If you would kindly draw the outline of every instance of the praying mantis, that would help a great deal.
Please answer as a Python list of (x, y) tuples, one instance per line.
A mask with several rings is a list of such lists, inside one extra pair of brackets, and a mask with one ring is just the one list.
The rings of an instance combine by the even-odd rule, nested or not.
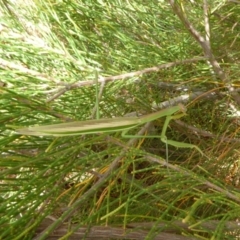
[[(186, 112), (186, 108), (181, 103), (176, 106), (172, 106), (162, 110), (149, 114), (138, 117), (122, 117), (102, 119), (90, 120), (82, 121), (78, 121), (41, 126), (36, 126), (21, 128), (16, 130), (16, 133), (24, 135), (41, 136), (54, 136), (58, 137), (91, 134), (99, 133), (103, 133), (122, 132), (122, 137), (129, 138), (160, 138), (163, 143), (179, 148), (194, 148), (203, 155), (203, 153), (200, 148), (195, 145), (188, 143), (180, 142), (172, 140), (167, 139), (166, 134), (167, 129), (169, 122), (173, 119), (177, 119), (183, 116)], [(144, 124), (155, 120), (162, 117), (166, 117), (160, 136), (152, 135), (128, 135), (127, 132), (132, 129)], [(181, 112), (176, 115), (172, 115), (178, 112)]]

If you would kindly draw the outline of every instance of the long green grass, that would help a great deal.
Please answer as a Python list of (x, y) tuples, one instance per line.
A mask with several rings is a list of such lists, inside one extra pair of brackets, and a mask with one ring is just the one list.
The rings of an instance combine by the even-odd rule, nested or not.
[[(204, 59), (203, 49), (185, 27), (170, 4), (164, 1), (72, 1), (6, 1), (0, 2), (0, 176), (0, 239), (89, 239), (95, 237), (105, 239), (239, 239), (240, 194), (239, 189), (239, 122), (236, 110), (237, 106), (209, 62)], [(200, 155), (196, 150), (180, 149), (165, 145), (158, 139), (123, 139), (119, 133), (57, 138), (49, 137), (35, 137), (16, 135), (12, 127), (49, 124), (97, 118), (97, 105), (101, 118), (110, 118), (134, 114), (145, 114), (155, 111), (156, 106), (165, 107), (175, 99), (188, 107), (188, 115), (170, 125), (167, 132), (169, 139), (194, 144), (200, 147), (207, 157)], [(223, 71), (227, 74), (236, 89), (239, 85), (239, 28), (240, 4), (234, 1), (210, 1), (208, 14), (211, 30), (211, 50)], [(205, 37), (205, 26), (201, 1), (177, 1), (178, 6), (198, 31)], [(164, 121), (159, 120), (139, 128), (131, 134), (160, 134)]]

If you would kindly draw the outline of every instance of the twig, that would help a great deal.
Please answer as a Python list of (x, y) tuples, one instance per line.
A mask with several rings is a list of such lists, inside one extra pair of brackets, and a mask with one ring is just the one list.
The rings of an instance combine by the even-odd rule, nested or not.
[(198, 91), (200, 92), (195, 92), (188, 94), (184, 94), (174, 98), (168, 100), (161, 103), (152, 105), (153, 110), (154, 109), (158, 109), (167, 108), (167, 107), (176, 105), (180, 103), (186, 104), (187, 103), (191, 101), (196, 101), (198, 98), (198, 100), (205, 99), (209, 100), (210, 99), (215, 99), (222, 95), (214, 90), (206, 92), (204, 92)]
[[(103, 82), (107, 82), (111, 81), (122, 80), (127, 78), (139, 76), (143, 74), (159, 71), (159, 70), (176, 66), (177, 65), (183, 64), (187, 64), (199, 61), (206, 60), (206, 57), (198, 57), (194, 58), (182, 60), (179, 60), (174, 62), (166, 63), (156, 66), (133, 72), (123, 74), (114, 76), (102, 77), (101, 76), (98, 80), (98, 83)], [(94, 80), (90, 80), (92, 81), (80, 81), (71, 85), (70, 87), (71, 89), (78, 88), (84, 86), (89, 86), (94, 84), (97, 82)]]
[(209, 61), (213, 69), (213, 70), (218, 77), (225, 85), (229, 92), (237, 103), (240, 105), (240, 97), (231, 84), (230, 80), (223, 70), (221, 68), (215, 57), (212, 52), (211, 47), (209, 43), (194, 27), (187, 18), (186, 16), (180, 8), (178, 4), (177, 4), (175, 0), (169, 0), (170, 3), (174, 12), (175, 12), (186, 28), (195, 39), (201, 46), (203, 50), (205, 56)]
[(196, 224), (189, 226), (190, 225), (179, 220), (168, 223), (145, 222), (133, 223), (127, 224), (127, 227), (136, 227), (144, 229), (150, 229), (154, 227), (156, 228), (164, 229), (164, 231), (173, 232), (177, 233), (175, 232), (181, 231), (181, 229), (186, 229), (184, 230), (188, 231), (192, 228), (198, 229), (195, 227), (198, 226), (202, 229), (202, 228), (215, 231), (219, 224), (227, 231), (234, 231), (239, 229), (240, 223), (233, 221), (226, 221), (224, 225), (222, 221), (214, 220), (197, 221), (197, 224)]
[(208, 4), (206, 0), (203, 0), (203, 5), (204, 19), (205, 25), (206, 39), (205, 37), (206, 41), (206, 42), (209, 46), (210, 48), (210, 28), (208, 14)]
[(180, 120), (176, 120), (173, 122), (175, 122), (179, 125), (192, 131), (193, 133), (198, 134), (204, 137), (208, 137), (217, 139), (223, 142), (238, 142), (239, 144), (240, 140), (240, 139), (233, 138), (229, 138), (221, 136), (218, 136), (212, 133), (206, 131), (189, 125), (185, 123)]
[[(80, 227), (73, 233), (69, 239), (73, 240), (86, 239), (86, 240), (101, 239), (136, 239), (140, 240), (149, 239), (149, 232), (150, 231), (146, 230), (139, 229), (139, 227), (132, 228), (127, 228), (125, 229), (120, 227), (102, 226), (96, 226), (88, 227), (83, 226), (85, 227)], [(183, 236), (179, 234), (170, 233), (162, 232), (162, 231), (159, 233), (155, 233), (152, 239), (157, 240), (195, 240), (198, 238), (193, 237)], [(53, 234), (49, 235), (49, 239), (64, 239), (61, 237), (68, 235), (70, 231), (65, 227), (61, 227), (63, 228), (57, 229)]]
[[(97, 81), (99, 83), (104, 83), (114, 81), (121, 80), (132, 77), (140, 76), (140, 75), (158, 71), (162, 69), (173, 67), (177, 65), (183, 64), (187, 64), (199, 61), (206, 60), (206, 57), (198, 57), (194, 58), (182, 60), (180, 60), (173, 62), (167, 63), (156, 66), (133, 72), (112, 76), (104, 77), (100, 76)], [(85, 86), (90, 86), (96, 84), (96, 80), (91, 80), (89, 81), (80, 81), (70, 84), (63, 84), (61, 81), (61, 85), (65, 86), (60, 89), (59, 89), (57, 93), (53, 96), (46, 101), (50, 102), (56, 99), (62, 95), (66, 92), (73, 89), (79, 88)]]
[(196, 174), (190, 171), (179, 167), (180, 166), (173, 165), (159, 158), (151, 156), (152, 155), (145, 155), (146, 158), (150, 161), (155, 162), (162, 165), (174, 170), (175, 171), (179, 172), (184, 175), (190, 177), (194, 178), (195, 180), (200, 182), (202, 184), (208, 186), (208, 187), (213, 189), (224, 194), (225, 195), (230, 199), (231, 199), (239, 203), (240, 203), (240, 198), (227, 190), (224, 189), (208, 181), (203, 178), (199, 178), (201, 177), (196, 178)]
[(69, 89), (69, 87), (65, 87), (63, 88), (62, 88), (54, 95), (48, 99), (47, 98), (46, 103), (52, 102), (53, 101), (61, 96), (61, 95), (65, 94), (65, 91), (66, 93)]
[[(205, 37), (206, 44), (210, 50), (211, 47), (210, 42), (210, 27), (208, 13), (208, 4), (206, 0), (203, 0), (203, 8), (204, 18), (205, 34), (206, 32)], [(208, 60), (207, 62), (209, 66), (210, 70), (210, 71), (214, 79), (216, 79), (216, 76), (212, 66), (210, 62)]]

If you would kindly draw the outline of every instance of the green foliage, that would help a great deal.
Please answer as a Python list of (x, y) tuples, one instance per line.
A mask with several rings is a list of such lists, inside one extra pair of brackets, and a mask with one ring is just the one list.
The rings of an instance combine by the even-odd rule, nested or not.
[[(207, 24), (202, 9), (203, 1), (120, 1), (116, 0), (106, 1), (74, 0), (58, 1), (9, 1), (0, 2), (0, 53), (0, 233), (1, 239), (45, 239), (65, 239), (77, 236), (83, 239), (92, 226), (92, 237), (118, 238), (133, 239), (140, 235), (146, 239), (186, 237), (201, 239), (236, 239), (239, 235), (239, 175), (240, 170), (238, 116), (229, 106), (236, 105), (228, 93), (226, 84), (212, 64), (211, 59), (197, 58), (203, 56), (204, 48), (183, 23), (184, 15), (204, 38)], [(187, 106), (189, 115), (171, 125), (167, 134), (170, 139), (197, 145), (208, 157), (202, 156), (196, 151), (167, 146), (158, 139), (123, 139), (119, 133), (54, 138), (16, 135), (11, 126), (29, 126), (95, 119), (98, 105), (101, 118), (113, 118), (131, 113), (146, 114), (155, 111), (156, 105), (162, 107), (177, 97)], [(219, 1), (208, 2), (208, 17), (210, 28), (211, 51), (222, 70), (237, 88), (239, 84), (239, 28), (240, 4), (236, 1)], [(164, 123), (160, 118), (152, 128), (145, 126), (130, 133), (160, 134)], [(200, 92), (198, 98), (189, 97)], [(96, 94), (96, 79), (99, 89)], [(121, 75), (132, 72), (132, 76)], [(180, 8), (180, 15), (175, 9)], [(175, 62), (171, 65), (160, 65)]]

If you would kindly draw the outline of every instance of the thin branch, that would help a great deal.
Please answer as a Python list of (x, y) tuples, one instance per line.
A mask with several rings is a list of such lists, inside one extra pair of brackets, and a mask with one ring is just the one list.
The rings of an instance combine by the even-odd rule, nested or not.
[(154, 103), (152, 106), (153, 109), (160, 109), (165, 108), (179, 104), (179, 103), (186, 104), (191, 101), (201, 100), (205, 99), (203, 100), (215, 99), (221, 97), (222, 94), (217, 92), (214, 90), (206, 92), (198, 91), (200, 92), (195, 92), (188, 94), (184, 94), (174, 98), (168, 100), (158, 104)]
[(199, 177), (197, 178), (195, 173), (191, 172), (192, 171), (187, 170), (175, 165), (173, 165), (159, 158), (151, 156), (152, 155), (145, 155), (146, 158), (150, 161), (155, 162), (162, 165), (167, 167), (188, 177), (194, 178), (194, 179), (200, 183), (209, 187), (223, 194), (230, 199), (231, 199), (239, 203), (240, 203), (240, 197), (233, 194), (227, 190), (220, 187), (215, 184), (211, 183), (211, 182)]
[(149, 222), (131, 223), (126, 226), (131, 227), (141, 227), (144, 229), (152, 229), (153, 227), (156, 228), (164, 229), (166, 231), (171, 232), (175, 232), (176, 234), (177, 230), (185, 229), (183, 230), (189, 231), (190, 229), (195, 227), (198, 226), (202, 229), (203, 228), (209, 230), (216, 230), (219, 225), (219, 224), (227, 231), (235, 231), (239, 229), (239, 225), (240, 225), (237, 221), (229, 221), (224, 223), (224, 227), (222, 224), (223, 224), (222, 221), (213, 220), (207, 221), (209, 220), (203, 221), (198, 221), (197, 224), (196, 224), (189, 226), (189, 224), (177, 220), (169, 223), (164, 222), (164, 223)]
[[(94, 226), (90, 227), (86, 226), (88, 227), (80, 227), (73, 233), (72, 233), (71, 237), (68, 236), (68, 239), (73, 240), (85, 239), (89, 240), (96, 239), (131, 239), (137, 239), (141, 240), (148, 239), (149, 237), (149, 231), (147, 230), (143, 230), (138, 227), (132, 228), (133, 227), (127, 228), (125, 229), (120, 227), (102, 226)], [(179, 234), (162, 232), (154, 234), (154, 240), (193, 240), (197, 238), (191, 237), (183, 236)], [(62, 239), (63, 237), (64, 236), (69, 235), (70, 230), (65, 227), (61, 227), (48, 236), (48, 239)]]
[(210, 27), (208, 13), (208, 5), (207, 0), (203, 0), (203, 5), (204, 19), (205, 25), (206, 39), (205, 37), (206, 41), (206, 45), (207, 43), (210, 49)]
[(176, 120), (173, 122), (175, 122), (180, 126), (185, 128), (191, 130), (194, 134), (204, 136), (202, 137), (207, 137), (216, 139), (221, 141), (222, 142), (235, 142), (240, 143), (240, 139), (233, 138), (229, 138), (221, 136), (217, 136), (217, 135), (201, 129), (191, 126), (185, 123), (180, 120)]
[[(127, 224), (126, 229), (120, 227), (114, 226), (92, 226), (89, 230), (89, 227), (80, 227), (77, 231), (73, 233), (69, 239), (73, 240), (81, 237), (85, 237), (85, 239), (110, 239), (146, 239), (148, 233), (153, 227), (157, 233), (157, 230), (161, 232), (154, 237), (154, 239), (190, 239), (194, 238), (184, 237), (179, 235), (183, 229), (188, 232), (193, 228), (196, 232), (198, 229), (205, 230), (211, 230), (215, 231), (219, 225), (227, 232), (239, 230), (239, 223), (232, 221), (225, 222), (224, 224), (220, 221), (215, 220), (209, 221), (201, 221), (196, 224), (190, 225), (177, 220), (177, 221), (158, 223), (160, 222), (135, 222)], [(69, 232), (68, 228), (65, 226), (63, 226), (59, 229), (55, 230), (52, 234), (47, 237), (50, 239), (58, 239), (63, 236)], [(53, 222), (51, 221), (56, 221), (56, 219), (48, 215), (43, 221), (36, 231), (36, 233), (43, 232), (47, 226)], [(74, 227), (78, 224), (72, 224), (71, 227)], [(176, 234), (170, 234), (174, 232)]]
[(68, 85), (66, 86), (65, 87), (58, 90), (57, 89), (58, 92), (54, 95), (48, 99), (47, 98), (46, 103), (52, 102), (53, 101), (60, 97), (60, 96), (64, 94), (72, 88), (68, 87), (71, 85)]
[[(168, 68), (173, 67), (177, 65), (183, 64), (187, 64), (199, 61), (206, 60), (206, 57), (198, 57), (194, 58), (182, 60), (179, 60), (174, 62), (166, 63), (156, 66), (133, 72), (117, 75), (115, 76), (101, 77), (98, 79), (98, 83), (103, 82), (107, 82), (111, 81), (122, 80), (127, 78), (140, 76), (140, 75), (159, 71), (159, 70)], [(70, 86), (71, 89), (78, 88), (84, 86), (89, 86), (95, 84), (95, 80), (91, 80), (93, 81), (80, 81)]]
[[(206, 60), (206, 57), (197, 57), (195, 58), (187, 59), (183, 60), (179, 60), (174, 62), (166, 63), (156, 66), (137, 71), (127, 73), (114, 76), (112, 76), (104, 77), (100, 76), (97, 82), (100, 83), (105, 83), (110, 82), (127, 79), (127, 78), (136, 77), (145, 74), (153, 72), (156, 72), (162, 69), (173, 67), (177, 65), (184, 64), (188, 64), (199, 61)], [(62, 95), (66, 92), (73, 89), (79, 88), (85, 86), (90, 86), (96, 84), (96, 80), (84, 81), (82, 81), (82, 80), (72, 84), (63, 83), (61, 81), (61, 85), (64, 85), (64, 87), (56, 91), (59, 91), (53, 96), (46, 101), (50, 102), (56, 99)]]
[(221, 68), (215, 57), (212, 52), (211, 47), (209, 43), (196, 29), (190, 22), (179, 6), (176, 2), (175, 0), (169, 0), (170, 4), (171, 5), (174, 12), (175, 12), (186, 28), (195, 39), (201, 46), (203, 50), (204, 54), (209, 61), (215, 73), (222, 82), (224, 82), (228, 90), (236, 102), (240, 105), (240, 98), (239, 94), (235, 91), (231, 84), (230, 80), (223, 70)]
[[(204, 19), (205, 33), (205, 37), (206, 45), (207, 45), (209, 49), (211, 49), (210, 38), (210, 27), (208, 13), (208, 5), (207, 0), (203, 0), (203, 7)], [(209, 66), (210, 70), (210, 71), (214, 79), (216, 80), (216, 76), (212, 66), (210, 62), (208, 60), (207, 62)]]

